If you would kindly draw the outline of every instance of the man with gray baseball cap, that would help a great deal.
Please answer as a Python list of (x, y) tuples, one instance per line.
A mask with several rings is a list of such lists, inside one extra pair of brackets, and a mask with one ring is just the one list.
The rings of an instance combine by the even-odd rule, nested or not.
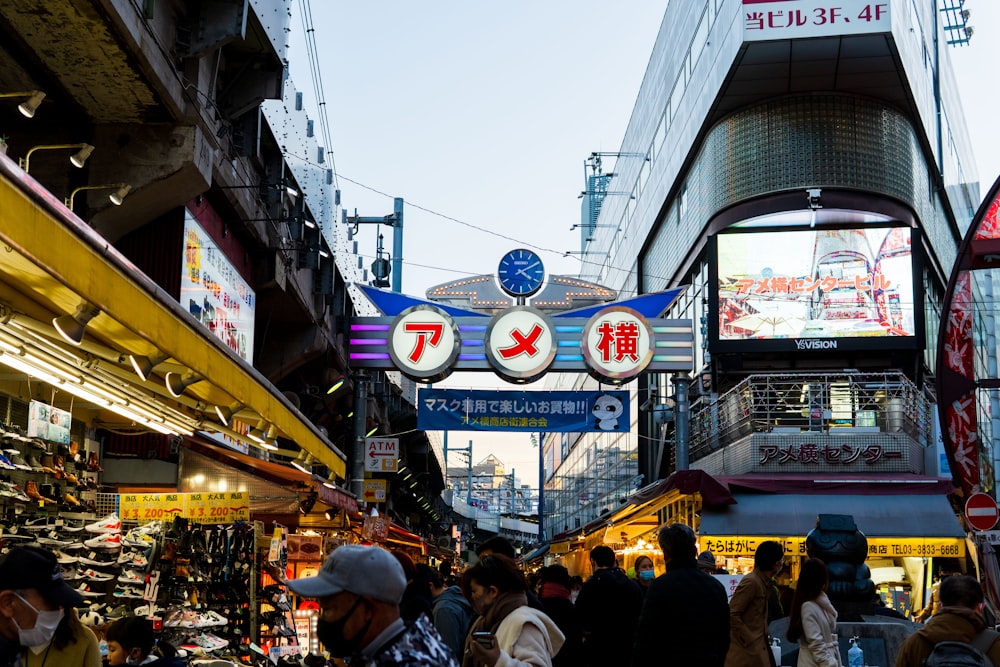
[(458, 667), (457, 661), (428, 618), (424, 614), (408, 626), (400, 618), (399, 605), (406, 583), (402, 567), (397, 559), (386, 550), (375, 546), (347, 545), (338, 548), (328, 557), (317, 575), (287, 582), (289, 587), (296, 595), (317, 599), (321, 609), (317, 625), (317, 637), (333, 657), (346, 658), (351, 667), (379, 667), (393, 665), (408, 667)]

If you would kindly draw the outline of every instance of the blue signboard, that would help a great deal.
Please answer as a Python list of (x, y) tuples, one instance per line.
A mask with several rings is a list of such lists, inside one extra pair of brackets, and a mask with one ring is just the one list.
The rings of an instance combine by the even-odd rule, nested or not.
[(516, 432), (602, 432), (628, 431), (630, 426), (629, 391), (518, 391), (419, 389), (418, 394), (418, 429), (426, 430)]

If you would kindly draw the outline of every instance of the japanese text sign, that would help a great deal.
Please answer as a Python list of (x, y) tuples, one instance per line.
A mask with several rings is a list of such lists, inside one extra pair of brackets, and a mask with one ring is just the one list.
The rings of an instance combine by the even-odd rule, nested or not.
[(213, 493), (194, 493), (119, 494), (119, 503), (119, 516), (125, 521), (146, 522), (160, 520), (170, 520), (177, 515), (196, 522), (221, 524), (249, 520), (250, 516), (248, 496), (246, 492), (227, 492)]
[(793, 0), (764, 2), (744, 0), (742, 11), (743, 41), (750, 41), (805, 38), (859, 34), (890, 32), (890, 3), (861, 0)]
[(628, 431), (630, 422), (629, 391), (512, 391), (419, 389), (417, 402), (418, 414), (418, 428), (422, 430), (513, 431), (528, 432), (585, 432)]
[(387, 481), (383, 479), (365, 479), (363, 482), (363, 500), (368, 503), (377, 502), (385, 502), (387, 495)]

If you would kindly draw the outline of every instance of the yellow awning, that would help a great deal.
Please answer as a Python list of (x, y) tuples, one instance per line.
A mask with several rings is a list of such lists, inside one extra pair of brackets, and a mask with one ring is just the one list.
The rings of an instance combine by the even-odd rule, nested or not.
[[(214, 419), (214, 406), (240, 403), (277, 428), (281, 435), (293, 441), (340, 477), (345, 476), (344, 456), (258, 371), (227, 348), (175, 301), (33, 179), (4, 155), (0, 157), (0, 300), (13, 310), (43, 323), (55, 317), (74, 313), (83, 301), (100, 309), (100, 313), (86, 326), (86, 339), (126, 354), (163, 355), (206, 379), (189, 387), (185, 394), (195, 400), (172, 399), (169, 394), (151, 398), (165, 409), (184, 412), (196, 425), (193, 430), (220, 431)], [(104, 366), (114, 373), (128, 369), (127, 361), (122, 368), (99, 359), (94, 367)], [(99, 381), (91, 367), (80, 370), (89, 381)], [(67, 353), (78, 353), (80, 348), (65, 343)], [(141, 384), (136, 376), (133, 385)]]

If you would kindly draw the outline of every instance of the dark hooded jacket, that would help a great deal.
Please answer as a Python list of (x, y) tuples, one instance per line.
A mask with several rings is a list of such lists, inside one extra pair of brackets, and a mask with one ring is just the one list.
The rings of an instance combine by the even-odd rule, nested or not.
[(593, 576), (584, 583), (576, 602), (577, 617), (583, 636), (582, 665), (598, 667), (631, 663), (631, 643), (642, 603), (643, 597), (638, 585), (617, 568), (598, 569)]
[(433, 600), (432, 616), (435, 627), (447, 646), (452, 650), (456, 660), (461, 661), (464, 644), (474, 614), (470, 605), (463, 595), (461, 589), (457, 586), (451, 586), (445, 590)]
[[(895, 665), (899, 667), (920, 667), (939, 641), (957, 641), (971, 643), (975, 636), (986, 627), (982, 616), (972, 609), (957, 607), (940, 607), (938, 612), (928, 620), (925, 626), (907, 638), (900, 649)], [(994, 665), (1000, 665), (1000, 641), (994, 641), (987, 654)]]
[(726, 589), (718, 580), (698, 568), (693, 557), (686, 560), (675, 558), (666, 564), (666, 573), (656, 578), (648, 587), (635, 635), (635, 646), (631, 664), (635, 667), (644, 667), (655, 664), (692, 665), (703, 667), (720, 667), (724, 665), (730, 641), (730, 612)]

